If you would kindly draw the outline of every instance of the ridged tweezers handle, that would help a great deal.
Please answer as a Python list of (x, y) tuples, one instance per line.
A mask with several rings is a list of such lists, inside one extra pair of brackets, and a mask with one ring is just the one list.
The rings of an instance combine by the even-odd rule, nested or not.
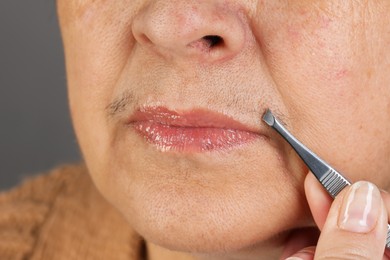
[(333, 198), (334, 198), (347, 186), (351, 185), (351, 183), (340, 174), (336, 171), (332, 169), (331, 169), (326, 173), (324, 174), (320, 180), (319, 180), (324, 187)]
[(390, 248), (390, 226), (388, 223), (387, 227), (388, 225), (388, 229), (386, 241), (386, 246), (389, 250)]
[[(332, 169), (331, 169), (326, 173), (324, 174), (320, 180), (320, 181), (325, 188), (332, 197), (334, 198), (347, 186), (351, 185), (351, 183), (340, 174), (336, 171)], [(390, 249), (390, 226), (388, 223), (388, 229), (386, 243), (386, 247)]]

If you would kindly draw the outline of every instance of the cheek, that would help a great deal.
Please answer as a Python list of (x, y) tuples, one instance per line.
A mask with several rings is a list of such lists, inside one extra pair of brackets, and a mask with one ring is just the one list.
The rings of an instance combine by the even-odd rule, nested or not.
[(137, 6), (137, 1), (133, 1), (130, 5), (127, 1), (120, 1), (113, 4), (106, 0), (88, 0), (84, 1), (76, 0), (68, 0), (70, 1), (59, 0), (58, 9), (62, 34), (64, 43), (68, 77), (71, 97), (78, 96), (88, 97), (91, 102), (97, 103), (103, 103), (110, 98), (113, 87), (129, 57), (135, 42), (131, 30), (131, 25)]
[(264, 24), (262, 35), (265, 62), (269, 65), (271, 75), (276, 87), (282, 95), (284, 102), (289, 109), (294, 121), (294, 127), (296, 131), (304, 131), (303, 122), (320, 123), (315, 118), (325, 118), (325, 114), (336, 116), (338, 112), (349, 112), (347, 104), (352, 105), (359, 97), (362, 86), (356, 83), (361, 81), (360, 68), (355, 65), (361, 63), (360, 57), (355, 56), (357, 46), (351, 46), (352, 40), (350, 36), (351, 26), (348, 21), (338, 21), (320, 12), (301, 8), (293, 11), (283, 19), (277, 19)]
[[(318, 92), (319, 87), (326, 84), (328, 88), (322, 88), (323, 91), (343, 91), (344, 81), (353, 76), (353, 67), (356, 62), (356, 57), (353, 57), (355, 46), (351, 46), (352, 39), (349, 37), (351, 28), (346, 21), (335, 21), (328, 17), (322, 14), (310, 14), (304, 13), (297, 19), (289, 18), (281, 24), (275, 25), (278, 29), (277, 31), (273, 26), (265, 34), (265, 40), (264, 45), (266, 62), (270, 65), (272, 74), (274, 79), (280, 88), (284, 87), (283, 92), (294, 91), (294, 94), (298, 94), (304, 88), (307, 93)], [(309, 83), (315, 83), (311, 87)]]
[(106, 108), (112, 98), (116, 82), (129, 57), (134, 42), (131, 36), (131, 29), (129, 25), (132, 8), (121, 8), (121, 4), (111, 5), (102, 0), (96, 1), (72, 1), (66, 1), (59, 0), (58, 5), (61, 28), (64, 44), (70, 106), (74, 125), (80, 146), (89, 168), (96, 167), (90, 171), (98, 173), (103, 171), (102, 167), (107, 159), (112, 141), (112, 130), (107, 124), (107, 113)]
[(342, 21), (335, 16), (328, 16), (324, 13), (306, 9), (297, 9), (283, 19), (276, 17), (260, 22), (258, 33), (264, 50), (264, 60), (269, 66), (272, 78), (289, 110), (292, 132), (299, 133), (298, 138), (338, 169), (355, 178), (367, 178), (377, 182), (384, 179), (390, 169), (388, 161), (389, 150), (389, 102), (390, 98), (388, 85), (390, 81), (388, 74), (384, 69), (389, 64), (378, 64), (378, 61), (388, 60), (382, 49), (387, 45), (377, 38), (378, 31), (366, 30), (367, 25), (363, 26), (364, 22), (369, 22), (368, 27), (377, 29), (381, 16), (373, 17), (371, 21), (353, 20), (344, 17), (352, 17), (347, 8), (338, 12), (344, 12)]

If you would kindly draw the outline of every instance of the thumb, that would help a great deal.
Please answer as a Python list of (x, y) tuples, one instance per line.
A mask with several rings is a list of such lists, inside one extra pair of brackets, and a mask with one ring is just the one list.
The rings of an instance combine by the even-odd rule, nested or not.
[(387, 213), (378, 188), (372, 183), (362, 181), (356, 183), (342, 191), (336, 198), (332, 204), (322, 230), (317, 246), (315, 254), (315, 259), (363, 259), (378, 260), (383, 258), (387, 233)]

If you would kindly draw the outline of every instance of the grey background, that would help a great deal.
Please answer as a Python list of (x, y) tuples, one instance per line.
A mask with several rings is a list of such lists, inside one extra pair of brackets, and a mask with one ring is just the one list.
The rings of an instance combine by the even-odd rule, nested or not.
[(55, 0), (36, 0), (32, 1), (20, 0), (0, 0), (0, 191), (15, 185), (27, 176), (44, 171), (63, 163), (78, 161), (80, 157), (71, 125), (67, 104), (65, 71), (62, 48), (55, 7)]

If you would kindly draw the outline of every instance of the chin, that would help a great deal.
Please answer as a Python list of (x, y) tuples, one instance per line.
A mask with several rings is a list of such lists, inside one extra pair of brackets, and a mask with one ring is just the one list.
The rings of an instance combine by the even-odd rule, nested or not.
[(127, 216), (128, 221), (143, 238), (147, 241), (173, 251), (185, 252), (211, 259), (251, 259), (250, 255), (257, 259), (277, 259), (283, 250), (284, 244), (291, 230), (290, 227), (298, 222), (287, 224), (284, 214), (276, 214), (274, 210), (267, 210), (266, 204), (263, 209), (249, 204), (245, 205), (240, 197), (241, 205), (235, 205), (236, 199), (230, 197), (230, 201), (221, 199), (207, 200), (202, 195), (188, 199), (187, 194), (181, 194), (181, 198), (158, 194), (159, 198), (151, 196), (148, 205), (139, 205), (137, 217)]
[[(306, 204), (302, 203), (303, 195), (299, 190), (290, 185), (278, 185), (286, 181), (285, 177), (276, 177), (272, 179), (258, 177), (263, 175), (256, 174), (257, 178), (254, 178), (248, 169), (247, 178), (240, 178), (238, 172), (219, 172), (212, 169), (210, 171), (186, 168), (186, 172), (175, 171), (181, 177), (163, 172), (163, 166), (156, 177), (154, 172), (143, 169), (142, 177), (149, 176), (144, 179), (140, 178), (116, 178), (122, 182), (113, 182), (114, 188), (108, 188), (115, 193), (102, 192), (122, 213), (135, 230), (148, 241), (171, 250), (186, 252), (198, 255), (211, 256), (212, 260), (218, 257), (237, 255), (256, 255), (257, 259), (275, 259), (280, 253), (290, 230), (304, 226), (307, 212)], [(127, 170), (122, 169), (110, 175), (132, 176)], [(218, 175), (224, 180), (204, 177)], [(260, 254), (265, 258), (259, 258)]]
[(275, 259), (280, 253), (290, 231), (308, 225), (310, 215), (304, 196), (302, 182), (303, 168), (292, 169), (289, 158), (269, 144), (267, 140), (261, 139), (227, 151), (215, 151), (208, 153), (188, 153), (162, 152), (138, 139), (131, 139), (131, 141), (118, 143), (114, 150), (108, 154), (113, 155), (104, 162), (95, 162), (92, 172), (96, 185), (104, 197), (121, 212), (135, 231), (148, 241), (168, 249), (200, 255), (211, 256), (213, 260), (220, 256), (248, 256), (253, 254), (259, 259)]
[(219, 202), (204, 203), (210, 205), (196, 205), (198, 202), (187, 205), (182, 205), (182, 202), (175, 202), (168, 206), (153, 204), (146, 206), (136, 219), (132, 216), (127, 217), (128, 221), (145, 240), (171, 250), (176, 251), (186, 252), (199, 255), (219, 257), (225, 256), (254, 254), (255, 250), (258, 257), (259, 252), (269, 255), (270, 254), (275, 256), (281, 252), (285, 240), (288, 234), (287, 230), (279, 233), (280, 228), (273, 223), (269, 223), (264, 215), (258, 214), (259, 218), (251, 217), (246, 209), (241, 208), (229, 209), (229, 206), (224, 206), (223, 202)]

